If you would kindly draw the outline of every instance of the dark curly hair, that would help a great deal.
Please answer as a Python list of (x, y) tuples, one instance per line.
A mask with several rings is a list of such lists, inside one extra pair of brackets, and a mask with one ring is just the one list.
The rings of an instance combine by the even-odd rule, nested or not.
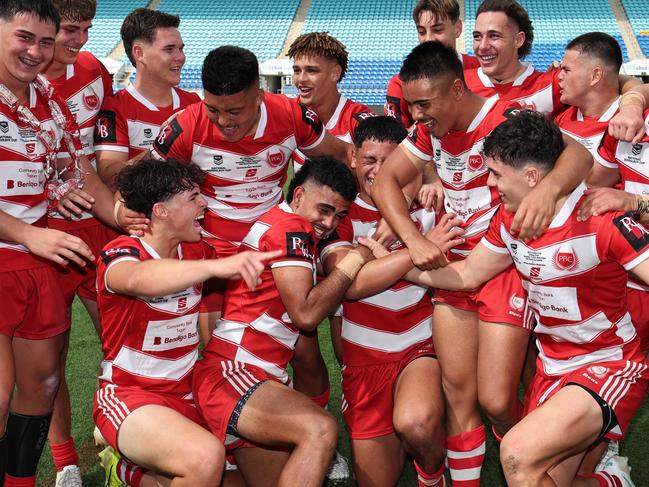
[(299, 186), (302, 186), (308, 182), (312, 182), (321, 186), (326, 186), (342, 196), (346, 201), (351, 202), (356, 198), (357, 191), (355, 178), (351, 171), (344, 163), (333, 157), (324, 155), (306, 159), (305, 163), (302, 167), (295, 175), (289, 185), (286, 197), (288, 203), (292, 202), (295, 189)]

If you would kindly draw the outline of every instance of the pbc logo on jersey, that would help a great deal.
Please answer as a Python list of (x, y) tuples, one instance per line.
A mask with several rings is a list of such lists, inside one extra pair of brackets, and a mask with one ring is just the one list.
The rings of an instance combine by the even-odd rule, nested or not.
[(523, 311), (525, 300), (523, 297), (517, 296), (515, 293), (511, 295), (509, 302), (511, 308), (517, 311)]
[(167, 155), (176, 139), (182, 134), (183, 130), (175, 117), (161, 130), (154, 144), (156, 149), (163, 155)]
[(614, 224), (627, 241), (636, 252), (639, 252), (649, 245), (649, 231), (640, 223), (636, 221), (631, 213), (626, 214), (618, 217), (613, 220)]
[(468, 158), (468, 166), (469, 170), (474, 171), (478, 171), (484, 168), (485, 164), (484, 160), (481, 155), (477, 154), (478, 155), (470, 155)]
[(92, 88), (88, 86), (88, 89), (84, 93), (82, 100), (85, 107), (89, 110), (94, 111), (98, 109), (100, 104), (100, 101), (98, 96)]
[(153, 136), (153, 130), (149, 128), (145, 128), (143, 132), (146, 138), (152, 138)]
[(310, 125), (317, 135), (322, 134), (323, 126), (316, 113), (311, 109), (300, 103), (302, 114), (302, 121)]
[(32, 142), (25, 144), (27, 154), (29, 155), (34, 154), (36, 147), (36, 143)]
[(8, 133), (9, 129), (9, 125), (7, 121), (1, 121), (0, 124), (0, 131), (5, 134)]
[(530, 270), (530, 277), (533, 278), (537, 278), (540, 276), (541, 268), (539, 267), (531, 267)]
[(313, 261), (315, 257), (312, 251), (313, 245), (313, 241), (310, 235), (304, 232), (287, 232), (286, 237), (287, 257), (295, 257), (311, 261)]
[(284, 154), (280, 151), (281, 152), (273, 153), (269, 153), (268, 158), (268, 164), (273, 167), (276, 167), (280, 165), (284, 162)]
[(555, 253), (553, 257), (554, 267), (559, 270), (570, 271), (576, 269), (579, 263), (579, 260), (575, 252), (571, 249), (567, 251), (563, 251), (559, 248)]
[(116, 115), (114, 111), (100, 110), (98, 116), (95, 128), (95, 140), (99, 142), (117, 143), (116, 134)]
[(453, 176), (452, 180), (454, 183), (458, 183), (462, 182), (462, 172), (456, 172), (452, 174), (454, 175)]
[(179, 297), (178, 300), (177, 311), (179, 311), (179, 312), (187, 309), (187, 297)]

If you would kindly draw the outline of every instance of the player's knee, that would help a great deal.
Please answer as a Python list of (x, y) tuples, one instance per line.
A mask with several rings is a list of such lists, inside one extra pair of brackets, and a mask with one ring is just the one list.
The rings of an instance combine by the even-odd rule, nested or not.
[(495, 422), (503, 421), (507, 420), (509, 415), (511, 415), (513, 401), (519, 400), (518, 399), (507, 394), (496, 394), (479, 392), (479, 401), (480, 405), (491, 420)]
[(25, 380), (16, 383), (17, 394), (23, 395), (24, 397), (28, 397), (30, 402), (36, 406), (41, 405), (46, 409), (50, 409), (56, 394), (60, 385), (60, 371), (57, 367), (47, 373), (31, 377)]
[(500, 446), (500, 458), (501, 464), (509, 485), (517, 485), (517, 479), (525, 478), (529, 478), (535, 474), (537, 463), (535, 456), (535, 448), (529, 438), (523, 438), (516, 430), (512, 430), (504, 436)]
[(408, 410), (395, 414), (393, 421), (396, 433), (410, 444), (417, 445), (428, 444), (439, 435), (441, 426), (441, 418), (438, 418), (432, 411), (416, 410)]
[(336, 447), (338, 435), (338, 424), (334, 417), (329, 413), (325, 411), (322, 411), (315, 420), (310, 422), (308, 435), (308, 439), (315, 444), (317, 444), (321, 449), (333, 451)]
[(217, 485), (221, 477), (225, 460), (225, 451), (223, 446), (214, 436), (208, 440), (204, 439), (194, 445), (191, 454), (186, 455), (185, 468), (188, 476), (195, 479), (198, 485)]

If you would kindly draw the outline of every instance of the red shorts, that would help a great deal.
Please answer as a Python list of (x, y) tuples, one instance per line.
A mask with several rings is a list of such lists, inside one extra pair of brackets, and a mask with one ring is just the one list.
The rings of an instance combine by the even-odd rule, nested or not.
[(342, 390), (341, 407), (348, 431), (351, 439), (359, 440), (373, 438), (390, 434), (394, 432), (393, 422), (394, 390), (398, 377), (408, 364), (421, 357), (434, 355), (432, 344), (421, 346), (412, 349), (405, 357), (398, 361), (366, 366), (343, 366), (341, 373)]
[(580, 368), (563, 376), (551, 378), (537, 373), (526, 391), (524, 416), (540, 406), (561, 388), (571, 383), (580, 385), (596, 394), (611, 407), (618, 421), (618, 426), (605, 434), (606, 438), (617, 440), (622, 439), (630, 422), (643, 401), (647, 388), (647, 380), (649, 376), (646, 363), (638, 361), (615, 361), (598, 363)]
[(204, 359), (197, 362), (194, 369), (193, 382), (193, 394), (200, 413), (205, 420), (209, 430), (222, 441), (225, 441), (228, 422), (238, 402), (252, 386), (266, 380), (280, 381), (275, 377), (270, 375), (263, 370), (253, 365), (228, 360)]
[(649, 292), (632, 288), (627, 288), (627, 305), (633, 324), (635, 325), (640, 342), (640, 350), (644, 353), (649, 352)]
[(525, 328), (529, 328), (523, 320), (523, 314), (526, 298), (525, 292), (522, 286), (521, 279), (513, 265), (493, 278), (476, 291), (469, 292), (463, 291), (449, 291), (441, 289), (435, 291), (434, 302), (448, 305), (464, 311), (477, 312), (479, 319), (484, 322), (493, 323), (503, 323)]
[[(204, 283), (203, 288), (202, 299), (200, 304), (199, 311), (203, 313), (212, 312), (220, 312), (223, 308), (223, 304), (224, 292), (228, 281), (219, 279), (210, 279)], [(205, 239), (206, 242), (215, 249), (217, 258), (224, 258), (236, 254), (238, 250), (239, 246), (231, 242), (219, 239)]]
[(70, 318), (66, 306), (63, 292), (57, 272), (53, 264), (25, 270), (0, 272), (0, 295), (2, 299), (3, 311), (0, 315), (0, 333), (7, 336), (35, 340), (40, 340), (54, 337), (70, 329)]
[[(96, 301), (96, 268), (94, 263), (88, 262), (86, 266), (82, 267), (72, 264), (67, 267), (57, 267), (57, 271), (60, 276), (60, 281), (64, 294), (67, 308), (71, 307), (75, 294), (82, 298), (94, 301)], [(69, 234), (80, 238), (86, 243), (93, 253), (96, 258), (98, 258), (104, 246), (109, 242), (119, 236), (117, 232), (104, 225), (96, 220), (90, 220), (87, 226), (72, 229), (68, 228), (61, 228), (61, 230)], [(57, 229), (57, 219), (50, 219), (47, 224), (52, 228)]]
[(95, 395), (93, 413), (94, 422), (109, 445), (118, 451), (117, 440), (118, 432), (121, 425), (131, 412), (142, 406), (151, 405), (160, 405), (174, 410), (202, 427), (206, 428), (205, 423), (199, 413), (192, 399), (186, 399), (176, 396), (147, 391), (139, 387), (127, 386), (117, 386), (113, 384), (103, 384)]

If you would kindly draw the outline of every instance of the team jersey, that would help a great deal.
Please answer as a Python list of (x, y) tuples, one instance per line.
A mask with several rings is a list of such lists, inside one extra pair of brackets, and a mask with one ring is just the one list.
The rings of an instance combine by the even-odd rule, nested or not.
[(617, 98), (605, 111), (598, 119), (584, 116), (580, 109), (574, 106), (569, 107), (555, 118), (554, 122), (558, 125), (562, 132), (577, 141), (589, 151), (594, 159), (602, 139), (608, 128), (609, 121), (617, 114), (619, 107), (619, 98)]
[[(384, 114), (395, 118), (400, 121), (404, 127), (409, 128), (415, 123), (411, 116), (407, 102), (403, 97), (402, 82), (397, 72), (389, 81), (386, 94), (386, 101), (384, 105)], [(472, 56), (465, 54), (461, 54), (460, 56), (465, 72), (470, 69), (478, 68), (480, 65), (477, 57)]]
[[(199, 339), (197, 325), (202, 287), (202, 283), (168, 295), (153, 298), (130, 296), (113, 292), (106, 283), (106, 273), (116, 263), (128, 261), (144, 262), (153, 259), (160, 259), (159, 254), (149, 245), (137, 237), (121, 236), (105, 246), (97, 262), (97, 302), (101, 320), (103, 357), (100, 381), (121, 386), (138, 386), (151, 391), (185, 396), (191, 392), (191, 379), (193, 366), (197, 359)], [(178, 260), (199, 260), (213, 257), (213, 250), (203, 242), (191, 243), (181, 243), (178, 247)]]
[[(46, 216), (48, 204), (46, 192), (46, 175), (44, 171), (46, 148), (29, 125), (19, 121), (17, 115), (4, 103), (0, 101), (0, 210), (26, 223), (42, 227), (46, 226)], [(17, 243), (0, 240), (0, 269), (5, 272), (38, 267), (45, 265), (43, 260), (30, 254), (27, 248)], [(47, 101), (34, 86), (30, 83), (28, 107), (44, 128), (52, 132), (57, 140), (61, 140), (63, 132), (53, 120)], [(73, 133), (77, 128), (74, 118), (63, 101), (55, 93), (52, 98), (58, 103), (66, 120), (68, 130)], [(65, 143), (61, 143), (59, 157), (69, 157)]]
[(471, 91), (481, 96), (488, 97), (497, 94), (504, 100), (518, 101), (527, 108), (538, 111), (547, 115), (554, 117), (567, 107), (560, 102), (560, 92), (558, 78), (560, 70), (556, 69), (545, 72), (536, 71), (531, 63), (523, 63), (526, 69), (511, 83), (494, 83), (480, 68), (465, 70), (465, 82)]
[[(342, 328), (341, 332), (343, 361), (345, 365), (362, 366), (402, 360), (416, 348), (423, 344), (432, 342), (432, 305), (427, 289), (404, 280), (399, 280), (383, 292), (355, 301), (343, 301)], [(341, 245), (354, 245), (359, 236), (365, 237), (378, 223), (381, 218), (379, 211), (358, 197), (349, 207), (348, 216), (341, 221), (333, 234), (319, 245), (321, 261), (331, 250)], [(413, 207), (410, 212), (410, 217), (424, 234), (435, 225), (435, 213), (426, 211), (420, 207)], [(398, 241), (390, 250), (396, 250), (404, 246)]]
[(497, 189), (487, 186), (488, 169), (481, 154), (484, 140), (500, 123), (520, 110), (520, 105), (515, 102), (500, 100), (496, 95), (486, 100), (482, 108), (466, 130), (450, 132), (440, 139), (432, 137), (423, 124), (418, 124), (401, 144), (403, 148), (422, 160), (435, 162), (437, 172), (443, 184), (445, 211), (454, 213), (463, 220), (465, 242), (450, 251), (449, 257), (454, 260), (466, 257), (487, 230), (491, 218), (501, 203)]
[[(349, 100), (344, 95), (340, 95), (339, 101), (333, 115), (325, 125), (325, 129), (332, 135), (341, 140), (348, 143), (352, 143), (354, 131), (360, 122), (366, 118), (376, 116), (366, 105)], [(306, 157), (301, 151), (297, 150), (292, 155), (295, 172), (299, 170), (304, 163)]]
[[(99, 111), (103, 103), (107, 98), (112, 97), (112, 81), (110, 75), (102, 63), (89, 52), (81, 52), (74, 64), (67, 65), (65, 74), (58, 78), (49, 80), (59, 96), (66, 101), (68, 108), (75, 118), (80, 130), (80, 138), (83, 151), (95, 168), (94, 131)], [(89, 220), (93, 218), (89, 212), (84, 212), (73, 220), (69, 221), (56, 212), (50, 212), (49, 217), (57, 219), (54, 223), (56, 227), (63, 230), (88, 225), (86, 221), (79, 223), (79, 220)]]
[[(618, 170), (620, 175), (622, 190), (632, 194), (649, 195), (649, 136), (646, 132), (640, 142), (636, 144), (619, 140), (607, 134), (603, 138), (600, 146), (594, 156), (595, 161), (605, 167)], [(649, 291), (649, 285), (631, 276), (628, 285), (633, 288)], [(649, 131), (649, 109), (644, 111), (645, 121), (645, 132)]]
[(482, 243), (493, 252), (510, 254), (528, 294), (528, 308), (535, 316), (537, 325), (534, 330), (539, 350), (538, 370), (549, 376), (558, 376), (598, 362), (626, 360), (643, 361), (635, 328), (627, 311), (626, 292), (627, 272), (649, 258), (649, 232), (629, 214), (610, 212), (581, 221), (577, 220), (577, 210), (587, 186), (582, 183), (567, 199), (542, 236), (536, 240), (524, 242), (514, 237), (510, 230), (514, 214), (501, 208), (493, 218), (488, 232)]
[(206, 176), (201, 186), (201, 193), (209, 203), (203, 224), (204, 236), (231, 242), (238, 245), (256, 220), (282, 200), (282, 187), (286, 179), (290, 157), (297, 148), (309, 150), (320, 144), (326, 134), (315, 112), (282, 95), (264, 93), (258, 123), (254, 133), (246, 136), (236, 142), (227, 142), (215, 124), (210, 121), (204, 104), (196, 104), (188, 108), (169, 124), (156, 140), (152, 150), (152, 156), (162, 159), (173, 157), (181, 161), (191, 161), (205, 171)]
[(242, 280), (228, 281), (224, 299), (223, 317), (218, 323), (207, 346), (203, 352), (204, 360), (216, 359), (217, 363), (224, 359), (254, 365), (287, 384), (288, 378), (286, 367), (293, 356), (299, 330), (291, 321), (273, 279), (272, 269), (284, 267), (304, 267), (315, 274), (316, 253), (314, 232), (311, 224), (304, 218), (293, 213), (289, 205), (284, 202), (269, 211), (256, 222), (242, 241), (239, 251), (251, 250), (266, 251), (282, 250), (283, 255), (269, 262), (261, 275), (261, 284), (252, 292)]
[(160, 126), (178, 111), (194, 103), (200, 102), (200, 98), (197, 94), (185, 91), (178, 88), (171, 88), (172, 104), (166, 107), (157, 107), (142, 95), (132, 84), (125, 89), (120, 91), (113, 97), (105, 102), (101, 109), (95, 131), (95, 151), (110, 151), (127, 153), (130, 159), (151, 148), (159, 133)]

